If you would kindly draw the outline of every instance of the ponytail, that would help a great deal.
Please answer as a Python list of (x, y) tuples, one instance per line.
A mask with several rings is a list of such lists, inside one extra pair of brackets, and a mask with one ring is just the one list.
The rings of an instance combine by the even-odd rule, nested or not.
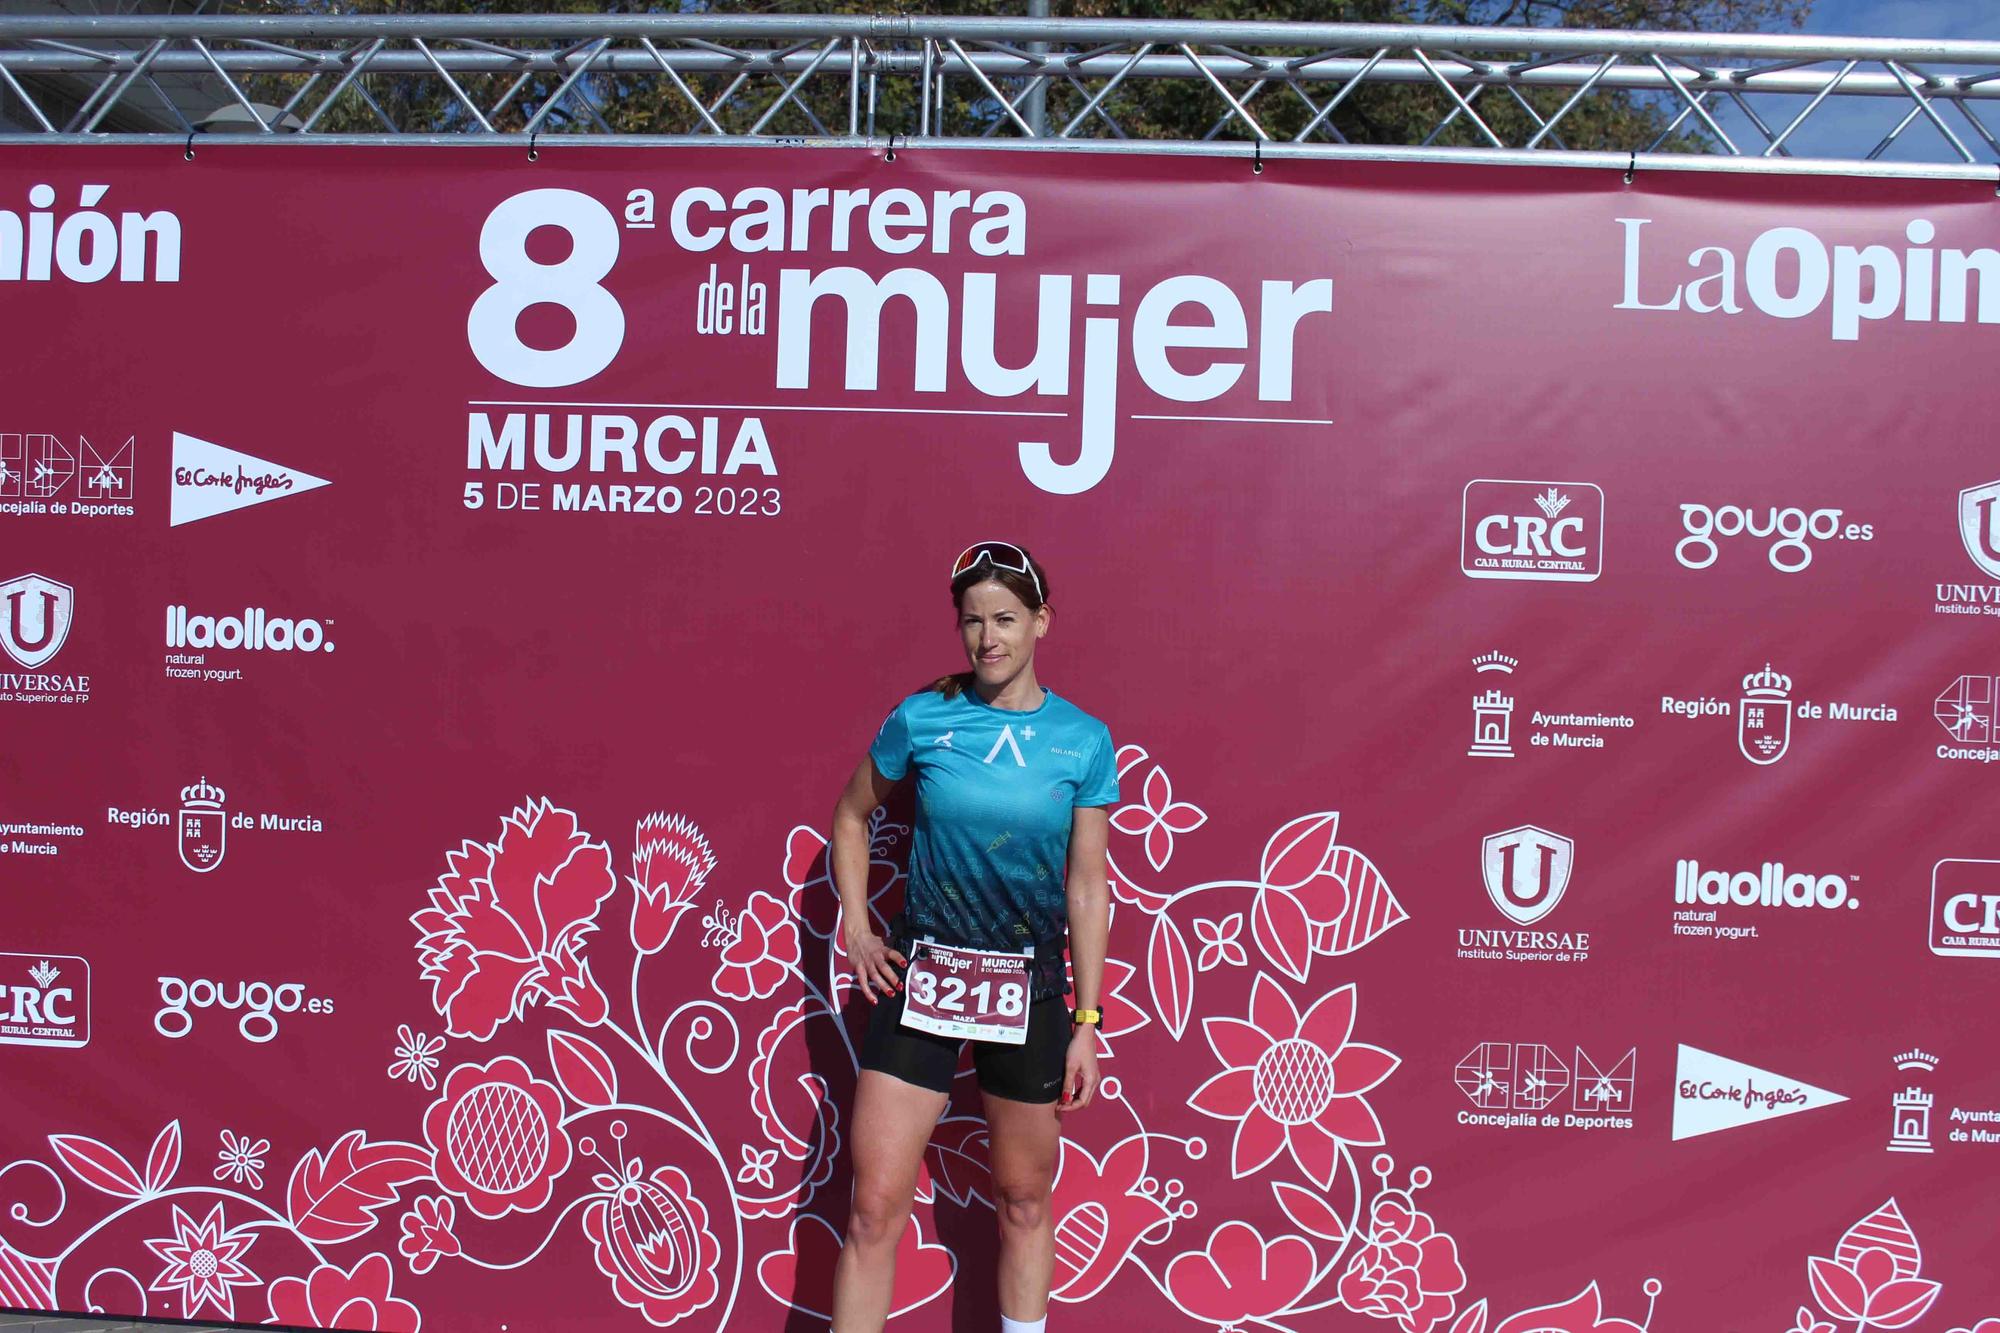
[(974, 681), (974, 673), (968, 671), (942, 676), (929, 683), (926, 688), (939, 694), (946, 700), (958, 698)]

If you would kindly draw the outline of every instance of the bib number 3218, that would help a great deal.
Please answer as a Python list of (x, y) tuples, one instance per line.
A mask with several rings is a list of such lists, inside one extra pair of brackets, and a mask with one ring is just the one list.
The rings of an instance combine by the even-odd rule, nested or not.
[(1034, 954), (984, 951), (922, 941), (915, 946), (906, 978), (902, 1024), (940, 1036), (1018, 1045), (1026, 1043), (1028, 1026), (1029, 969)]

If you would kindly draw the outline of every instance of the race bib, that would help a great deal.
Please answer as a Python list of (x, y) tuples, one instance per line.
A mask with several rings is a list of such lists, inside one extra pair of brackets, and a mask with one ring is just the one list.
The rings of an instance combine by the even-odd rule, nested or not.
[(1025, 1044), (1028, 1031), (1030, 972), (1034, 950), (1017, 953), (961, 948), (925, 940), (915, 943), (905, 981), (902, 1024), (940, 1036), (1017, 1045)]

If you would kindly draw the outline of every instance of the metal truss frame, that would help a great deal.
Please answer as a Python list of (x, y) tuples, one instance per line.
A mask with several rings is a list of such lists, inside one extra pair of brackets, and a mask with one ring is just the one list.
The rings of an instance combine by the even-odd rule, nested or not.
[[(0, 16), (0, 112), (4, 143), (192, 142), (209, 110), (222, 107), (238, 142), (519, 143), (533, 150), (577, 137), (645, 144), (925, 145), (1245, 155), (1261, 165), (1290, 155), (1940, 177), (2000, 181), (2000, 141), (1979, 104), (2000, 99), (2000, 43), (1523, 28), (1057, 19), (676, 14), (632, 16)], [(1560, 132), (1577, 107), (1614, 93), (1650, 97), (1672, 114), (1652, 143), (1615, 152), (1570, 149)], [(1359, 89), (1399, 86), (1423, 90), (1429, 129), (1416, 143), (1350, 143), (1333, 114)], [(1178, 139), (1133, 138), (1121, 122), (1121, 97), (1166, 80), (1204, 98), (1214, 118), (1205, 134)], [(1832, 106), (1888, 102), (1891, 124), (1865, 157), (1796, 158), (1796, 131)], [(611, 103), (647, 108), (648, 133), (615, 133), (605, 114)], [(1921, 138), (1948, 160), (1912, 163), (1884, 156)], [(390, 94), (420, 85), (429, 91), (420, 102)]]

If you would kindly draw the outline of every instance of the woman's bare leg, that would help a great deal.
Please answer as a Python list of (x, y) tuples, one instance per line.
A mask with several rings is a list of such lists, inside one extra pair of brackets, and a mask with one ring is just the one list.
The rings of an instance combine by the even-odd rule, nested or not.
[(983, 1102), (990, 1133), (989, 1157), (1000, 1233), (998, 1280), (1000, 1315), (1030, 1324), (1046, 1314), (1053, 1270), (1053, 1220), (1049, 1205), (1051, 1188), (1060, 1153), (1061, 1123), (1055, 1104), (1029, 1104), (987, 1094)]
[(873, 1069), (861, 1072), (850, 1139), (854, 1176), (854, 1193), (846, 1236), (836, 1270), (832, 1322), (833, 1333), (880, 1333), (890, 1312), (897, 1244), (910, 1216), (921, 1157), (949, 1097)]

